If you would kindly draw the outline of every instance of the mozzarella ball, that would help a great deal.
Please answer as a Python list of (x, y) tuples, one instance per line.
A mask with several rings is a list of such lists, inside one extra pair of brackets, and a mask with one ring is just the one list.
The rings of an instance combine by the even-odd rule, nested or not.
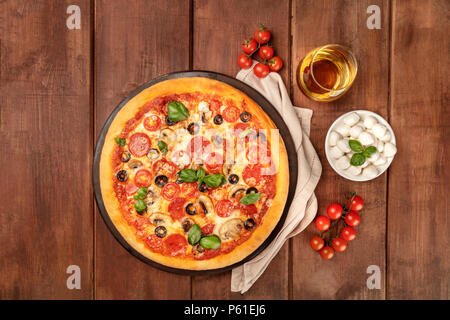
[(370, 133), (366, 132), (362, 132), (359, 136), (358, 139), (361, 143), (361, 144), (366, 146), (371, 145), (375, 142), (375, 141), (373, 137)]
[(370, 162), (369, 161), (365, 161), (360, 167), (359, 165), (360, 169), (361, 167), (362, 169), (367, 167), (368, 165), (369, 167)]
[(392, 157), (397, 153), (397, 149), (395, 145), (389, 142), (384, 145), (384, 150), (383, 155), (386, 157)]
[(362, 170), (360, 166), (354, 166), (350, 165), (350, 167), (344, 171), (349, 175), (352, 176), (356, 176), (360, 174)]
[(379, 139), (381, 139), (385, 134), (387, 130), (387, 129), (384, 125), (378, 123), (374, 125), (373, 125), (372, 129), (372, 133)]
[(353, 112), (351, 113), (345, 117), (344, 118), (343, 120), (345, 124), (351, 127), (352, 126), (356, 124), (360, 119), (359, 115), (357, 113)]
[(373, 163), (380, 157), (380, 153), (377, 151), (375, 151), (375, 152), (371, 154), (369, 158), (367, 158), (368, 161), (372, 163)]
[(335, 159), (337, 159), (343, 156), (344, 153), (336, 146), (330, 148), (330, 156)]
[(336, 167), (341, 170), (345, 170), (346, 169), (350, 166), (350, 162), (348, 158), (345, 156), (344, 156), (340, 158), (335, 162)]
[(347, 157), (350, 161), (352, 157), (354, 153), (354, 152), (350, 152), (346, 154)]
[(367, 178), (370, 179), (375, 178), (378, 174), (378, 169), (374, 166), (370, 165), (372, 166), (368, 166), (362, 170), (362, 175)]
[(352, 127), (349, 132), (350, 136), (355, 139), (359, 137), (359, 136), (364, 130), (363, 126), (357, 125), (353, 127)]
[(344, 137), (349, 135), (350, 127), (348, 125), (344, 124), (340, 124), (336, 126), (335, 131), (336, 131)]
[(351, 148), (350, 148), (348, 139), (342, 139), (337, 142), (337, 147), (342, 151), (345, 153), (351, 152)]
[(378, 159), (372, 163), (376, 166), (380, 166), (386, 164), (387, 160), (384, 156), (380, 155)]
[(377, 120), (372, 116), (367, 116), (364, 120), (364, 124), (365, 128), (370, 129), (377, 123)]
[(336, 146), (337, 142), (342, 138), (340, 134), (334, 131), (332, 131), (329, 136), (329, 140), (328, 141), (330, 146)]
[(209, 110), (209, 104), (207, 102), (203, 101), (201, 101), (198, 106), (199, 111), (204, 112), (210, 111)]
[(378, 141), (377, 145), (376, 146), (377, 149), (379, 153), (383, 152), (384, 148), (384, 143), (382, 141)]
[(391, 135), (389, 131), (386, 131), (385, 135), (379, 139), (381, 139), (381, 141), (385, 142), (389, 142), (391, 139)]

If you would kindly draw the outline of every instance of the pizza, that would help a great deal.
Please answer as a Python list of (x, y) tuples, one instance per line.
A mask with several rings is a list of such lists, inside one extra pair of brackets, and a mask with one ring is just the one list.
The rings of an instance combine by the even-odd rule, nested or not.
[(269, 236), (281, 218), (287, 197), (289, 181), (288, 161), (285, 145), (274, 123), (258, 104), (241, 91), (223, 82), (201, 77), (190, 77), (161, 81), (143, 90), (126, 103), (116, 114), (107, 131), (101, 153), (99, 170), (101, 196), (107, 213), (115, 227), (128, 244), (145, 257), (167, 267), (190, 270), (203, 270), (223, 268), (242, 261), (257, 249)]

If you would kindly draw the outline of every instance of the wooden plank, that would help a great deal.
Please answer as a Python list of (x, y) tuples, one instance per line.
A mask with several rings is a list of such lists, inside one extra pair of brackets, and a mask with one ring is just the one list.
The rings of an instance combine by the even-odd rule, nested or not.
[[(286, 82), (289, 78), (289, 1), (240, 1), (236, 0), (230, 1), (216, 1), (194, 0), (193, 69), (210, 70), (226, 74), (234, 77), (239, 70), (237, 63), (237, 58), (241, 53), (241, 42), (253, 35), (254, 31), (260, 22), (266, 24), (273, 33), (273, 45), (277, 55), (281, 56), (286, 64), (281, 73)], [(288, 299), (288, 245), (286, 244), (275, 259), (271, 263), (267, 270), (249, 291), (242, 296), (238, 293), (231, 293), (230, 288), (231, 272), (220, 275), (204, 276), (197, 276), (193, 278), (192, 289), (192, 299)]]
[(448, 248), (450, 244), (447, 234), (450, 229), (449, 210), (449, 189), (450, 173), (448, 169), (449, 149), (445, 147), (450, 138), (449, 124), (448, 77), (449, 62), (448, 17), (450, 6), (449, 1), (396, 1), (393, 5), (391, 100), (391, 122), (397, 137), (398, 154), (392, 165), (389, 178), (388, 236), (388, 299), (449, 299), (450, 285), (449, 277), (450, 269), (450, 254)]
[[(1, 1), (0, 6), (0, 100), (0, 133), (2, 140), (0, 159), (2, 174), (0, 186), (0, 241), (3, 245), (0, 251), (0, 299), (88, 299), (92, 297), (93, 229), (92, 222), (93, 202), (91, 182), (92, 144), (92, 135), (90, 119), (90, 5), (88, 0), (79, 0), (78, 4), (81, 10), (81, 30), (69, 30), (66, 26), (66, 10), (72, 1)], [(81, 272), (81, 290), (69, 290), (66, 285), (67, 275), (66, 270), (69, 265), (79, 265)]]
[[(293, 299), (383, 299), (385, 295), (385, 243), (386, 199), (386, 173), (371, 182), (357, 183), (346, 180), (335, 173), (327, 161), (324, 152), (324, 142), (327, 131), (332, 122), (340, 115), (351, 110), (368, 109), (387, 118), (389, 57), (389, 1), (343, 1), (339, 0), (327, 1), (302, 0), (293, 2), (292, 44), (292, 74), (294, 105), (308, 107), (314, 110), (312, 122), (311, 139), (322, 161), (323, 170), (322, 177), (316, 189), (319, 204), (318, 215), (325, 214), (328, 204), (338, 201), (343, 202), (345, 193), (354, 190), (365, 199), (365, 207), (363, 212), (361, 225), (357, 227), (358, 238), (350, 244), (346, 252), (335, 256), (332, 261), (325, 261), (309, 247), (310, 238), (317, 232), (313, 224), (293, 241)], [(295, 73), (301, 59), (312, 49), (330, 43), (336, 43), (349, 46), (355, 54), (359, 63), (358, 75), (353, 86), (345, 96), (333, 103), (316, 103), (305, 97), (298, 88)], [(366, 286), (366, 268), (370, 265), (380, 266), (382, 279), (381, 290), (369, 290)], [(381, 8), (381, 30), (370, 30), (366, 27), (367, 7), (375, 4)]]
[[(117, 104), (138, 86), (161, 74), (189, 69), (189, 0), (171, 1), (158, 0), (152, 1), (137, 0), (131, 1), (105, 1), (96, 1), (95, 72), (95, 137), (99, 133), (107, 117)], [(139, 261), (121, 247), (108, 230), (97, 211), (96, 216), (96, 255), (95, 276), (96, 298), (102, 299), (190, 299), (190, 277), (171, 274), (156, 269)]]

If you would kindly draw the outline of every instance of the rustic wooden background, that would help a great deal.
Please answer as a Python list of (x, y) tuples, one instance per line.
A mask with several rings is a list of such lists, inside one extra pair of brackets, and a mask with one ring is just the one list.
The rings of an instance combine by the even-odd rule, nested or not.
[[(2, 0), (0, 4), (0, 102), (0, 166), (0, 299), (365, 299), (449, 299), (449, 171), (449, 76), (448, 1), (401, 0), (397, 1), (361, 0), (210, 1), (206, 0), (96, 0), (24, 1)], [(168, 72), (198, 69), (217, 71), (233, 76), (239, 71), (236, 62), (242, 40), (252, 34), (256, 25), (261, 22), (270, 27), (276, 52), (286, 63), (281, 72), (295, 105), (314, 109), (311, 138), (322, 160), (323, 174), (316, 191), (319, 201), (319, 212), (323, 214), (328, 203), (341, 199), (345, 192), (356, 190), (366, 201), (362, 224), (358, 228), (358, 237), (344, 254), (339, 254), (331, 261), (324, 261), (308, 247), (314, 230), (312, 226), (286, 244), (251, 290), (243, 296), (230, 292), (230, 274), (189, 277), (162, 272), (139, 261), (122, 248), (107, 229), (96, 208), (91, 182), (91, 166), (96, 138), (109, 113), (131, 91), (148, 80)], [(323, 145), (327, 128), (339, 114), (361, 108), (375, 111), (388, 119), (396, 134), (399, 152), (388, 172), (371, 182), (355, 184), (336, 175), (325, 159)], [(302, 95), (296, 84), (295, 72), (301, 58), (313, 48), (328, 43), (338, 43), (350, 46), (358, 58), (360, 69), (353, 87), (341, 100), (326, 104), (312, 102)], [(80, 266), (82, 274), (81, 290), (68, 290), (66, 268), (72, 264)], [(68, 30), (66, 9), (71, 3), (81, 7), (81, 30)], [(381, 30), (370, 30), (366, 27), (367, 7), (374, 4), (381, 8)], [(368, 290), (366, 267), (377, 264), (381, 269), (381, 290)]]

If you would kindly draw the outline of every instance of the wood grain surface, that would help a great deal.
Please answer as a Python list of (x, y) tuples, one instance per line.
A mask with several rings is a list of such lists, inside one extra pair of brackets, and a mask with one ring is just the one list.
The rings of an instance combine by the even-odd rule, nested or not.
[[(447, 169), (449, 130), (449, 59), (448, 22), (449, 2), (444, 0), (358, 0), (252, 0), (246, 1), (230, 0), (121, 0), (31, 1), (0, 0), (0, 125), (1, 141), (0, 164), (3, 172), (0, 187), (0, 240), (3, 245), (0, 250), (0, 299), (408, 299), (449, 299), (449, 275), (450, 271), (448, 201), (450, 175)], [(91, 181), (93, 148), (104, 122), (116, 105), (138, 86), (161, 74), (190, 69), (210, 70), (233, 76), (238, 72), (237, 60), (241, 41), (251, 36), (259, 23), (265, 24), (272, 30), (274, 51), (285, 61), (281, 73), (295, 105), (313, 109), (311, 139), (321, 159), (323, 174), (316, 191), (320, 214), (325, 214), (328, 203), (344, 200), (344, 193), (355, 190), (365, 198), (365, 205), (357, 237), (343, 254), (339, 254), (331, 261), (325, 261), (309, 248), (309, 239), (316, 233), (314, 225), (287, 242), (262, 276), (245, 295), (230, 291), (231, 272), (215, 275), (189, 277), (163, 272), (138, 260), (121, 247), (106, 227), (95, 205)], [(354, 183), (337, 176), (324, 156), (324, 139), (329, 126), (340, 114), (357, 109), (367, 109), (378, 113), (389, 121), (396, 135), (399, 152), (387, 173), (370, 182)], [(306, 98), (297, 87), (296, 71), (300, 61), (311, 49), (329, 43), (345, 44), (353, 50), (360, 65), (354, 85), (344, 97), (332, 103), (317, 103)], [(66, 26), (67, 6), (77, 4), (81, 11), (81, 30), (69, 30)], [(66, 267), (77, 264), (81, 269), (81, 290), (68, 290)], [(366, 25), (368, 5), (378, 5), (381, 10), (381, 29), (369, 30)], [(380, 266), (381, 289), (368, 290), (366, 268), (371, 265)]]

